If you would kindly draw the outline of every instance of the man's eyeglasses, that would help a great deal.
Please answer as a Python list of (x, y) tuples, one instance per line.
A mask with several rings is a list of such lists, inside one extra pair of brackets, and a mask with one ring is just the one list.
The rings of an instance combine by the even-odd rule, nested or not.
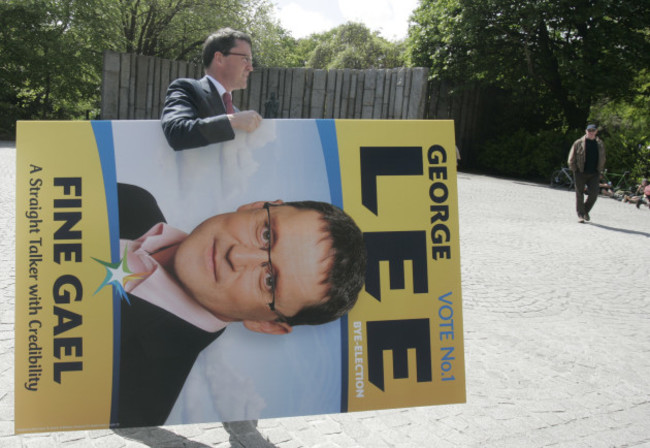
[(268, 220), (267, 224), (268, 228), (268, 234), (267, 247), (268, 255), (267, 274), (268, 276), (265, 281), (270, 290), (272, 301), (268, 305), (271, 310), (275, 312), (275, 298), (276, 277), (275, 272), (273, 268), (271, 257), (272, 237), (271, 224), (271, 220), (270, 207), (273, 205), (267, 202), (262, 207), (266, 209), (267, 213)]
[(249, 65), (252, 65), (252, 57), (242, 53), (234, 52), (229, 52), (225, 54), (225, 56), (234, 55), (243, 57), (244, 62)]

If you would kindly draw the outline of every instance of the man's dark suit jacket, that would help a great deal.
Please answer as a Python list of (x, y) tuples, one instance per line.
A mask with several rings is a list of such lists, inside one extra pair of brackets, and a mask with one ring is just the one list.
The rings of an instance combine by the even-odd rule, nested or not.
[[(120, 368), (117, 423), (118, 427), (157, 426), (164, 424), (199, 353), (223, 332), (209, 333), (132, 294), (128, 294), (130, 304), (122, 300), (121, 317)], [(126, 239), (137, 239), (154, 225), (165, 220), (154, 197), (144, 189), (132, 185), (118, 184), (120, 237)]]
[(161, 118), (161, 122), (164, 133), (171, 147), (176, 150), (180, 150), (198, 147), (234, 139), (234, 131), (227, 116), (224, 104), (212, 82), (206, 76), (199, 80), (188, 78), (181, 78), (172, 82), (168, 88)]

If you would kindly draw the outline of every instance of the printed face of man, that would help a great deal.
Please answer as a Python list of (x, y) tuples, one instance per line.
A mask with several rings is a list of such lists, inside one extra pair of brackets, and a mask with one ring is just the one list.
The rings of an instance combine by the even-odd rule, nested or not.
[(215, 54), (215, 58), (213, 62), (214, 68), (214, 73), (210, 73), (229, 91), (247, 88), (248, 75), (253, 71), (251, 46), (245, 41), (241, 40), (237, 40), (235, 46), (225, 54), (218, 52)]
[[(327, 286), (323, 284), (331, 263), (330, 253), (331, 243), (319, 213), (311, 210), (302, 210), (289, 206), (271, 206), (268, 213), (261, 201), (240, 207), (236, 212), (214, 216), (200, 224), (179, 246), (174, 259), (174, 270), (179, 282), (202, 306), (223, 321), (242, 321), (251, 330), (272, 333), (283, 333), (292, 330), (287, 324), (275, 322), (278, 316), (268, 305), (272, 301), (271, 286), (275, 287), (275, 309), (283, 316), (291, 317), (306, 306), (319, 304), (326, 300)], [(268, 268), (268, 245), (269, 237), (271, 242), (273, 279)], [(269, 212), (271, 217), (270, 226), (268, 220)]]

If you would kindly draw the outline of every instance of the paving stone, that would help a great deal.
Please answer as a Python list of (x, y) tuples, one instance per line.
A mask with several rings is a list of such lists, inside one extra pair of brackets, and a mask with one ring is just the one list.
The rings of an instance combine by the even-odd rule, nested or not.
[(341, 432), (341, 425), (335, 421), (329, 418), (326, 418), (321, 420), (312, 422), (312, 426), (316, 430), (322, 434), (336, 434)]
[(278, 448), (300, 448), (304, 445), (302, 445), (296, 440), (294, 439), (283, 442), (279, 443), (278, 442), (275, 446)]
[(16, 438), (8, 438), (0, 437), (0, 448), (21, 448), (22, 446), (22, 442), (20, 439)]

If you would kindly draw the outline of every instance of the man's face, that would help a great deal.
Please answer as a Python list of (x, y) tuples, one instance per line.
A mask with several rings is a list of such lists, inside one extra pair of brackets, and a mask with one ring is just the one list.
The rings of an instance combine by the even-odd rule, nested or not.
[(272, 206), (268, 209), (272, 220), (269, 227), (267, 210), (263, 206), (263, 201), (240, 207), (236, 212), (214, 216), (200, 224), (179, 246), (174, 259), (174, 270), (178, 280), (197, 302), (221, 320), (226, 321), (243, 321), (249, 329), (270, 333), (291, 331), (290, 325), (274, 322), (279, 316), (267, 306), (272, 300), (268, 264), (268, 243), (270, 234), (272, 264), (275, 277), (275, 306), (278, 313), (288, 317), (293, 316), (306, 306), (318, 304), (326, 300), (327, 287), (324, 283), (331, 264), (330, 252), (331, 244), (319, 213), (311, 210), (300, 210), (290, 206)]
[(238, 40), (235, 46), (225, 54), (217, 51), (211, 67), (214, 71), (210, 74), (216, 78), (228, 91), (232, 91), (246, 88), (249, 74), (253, 71), (252, 60), (252, 51), (250, 46), (246, 41)]
[(587, 129), (586, 132), (586, 136), (587, 138), (592, 140), (596, 138), (597, 132), (597, 130), (595, 129)]

